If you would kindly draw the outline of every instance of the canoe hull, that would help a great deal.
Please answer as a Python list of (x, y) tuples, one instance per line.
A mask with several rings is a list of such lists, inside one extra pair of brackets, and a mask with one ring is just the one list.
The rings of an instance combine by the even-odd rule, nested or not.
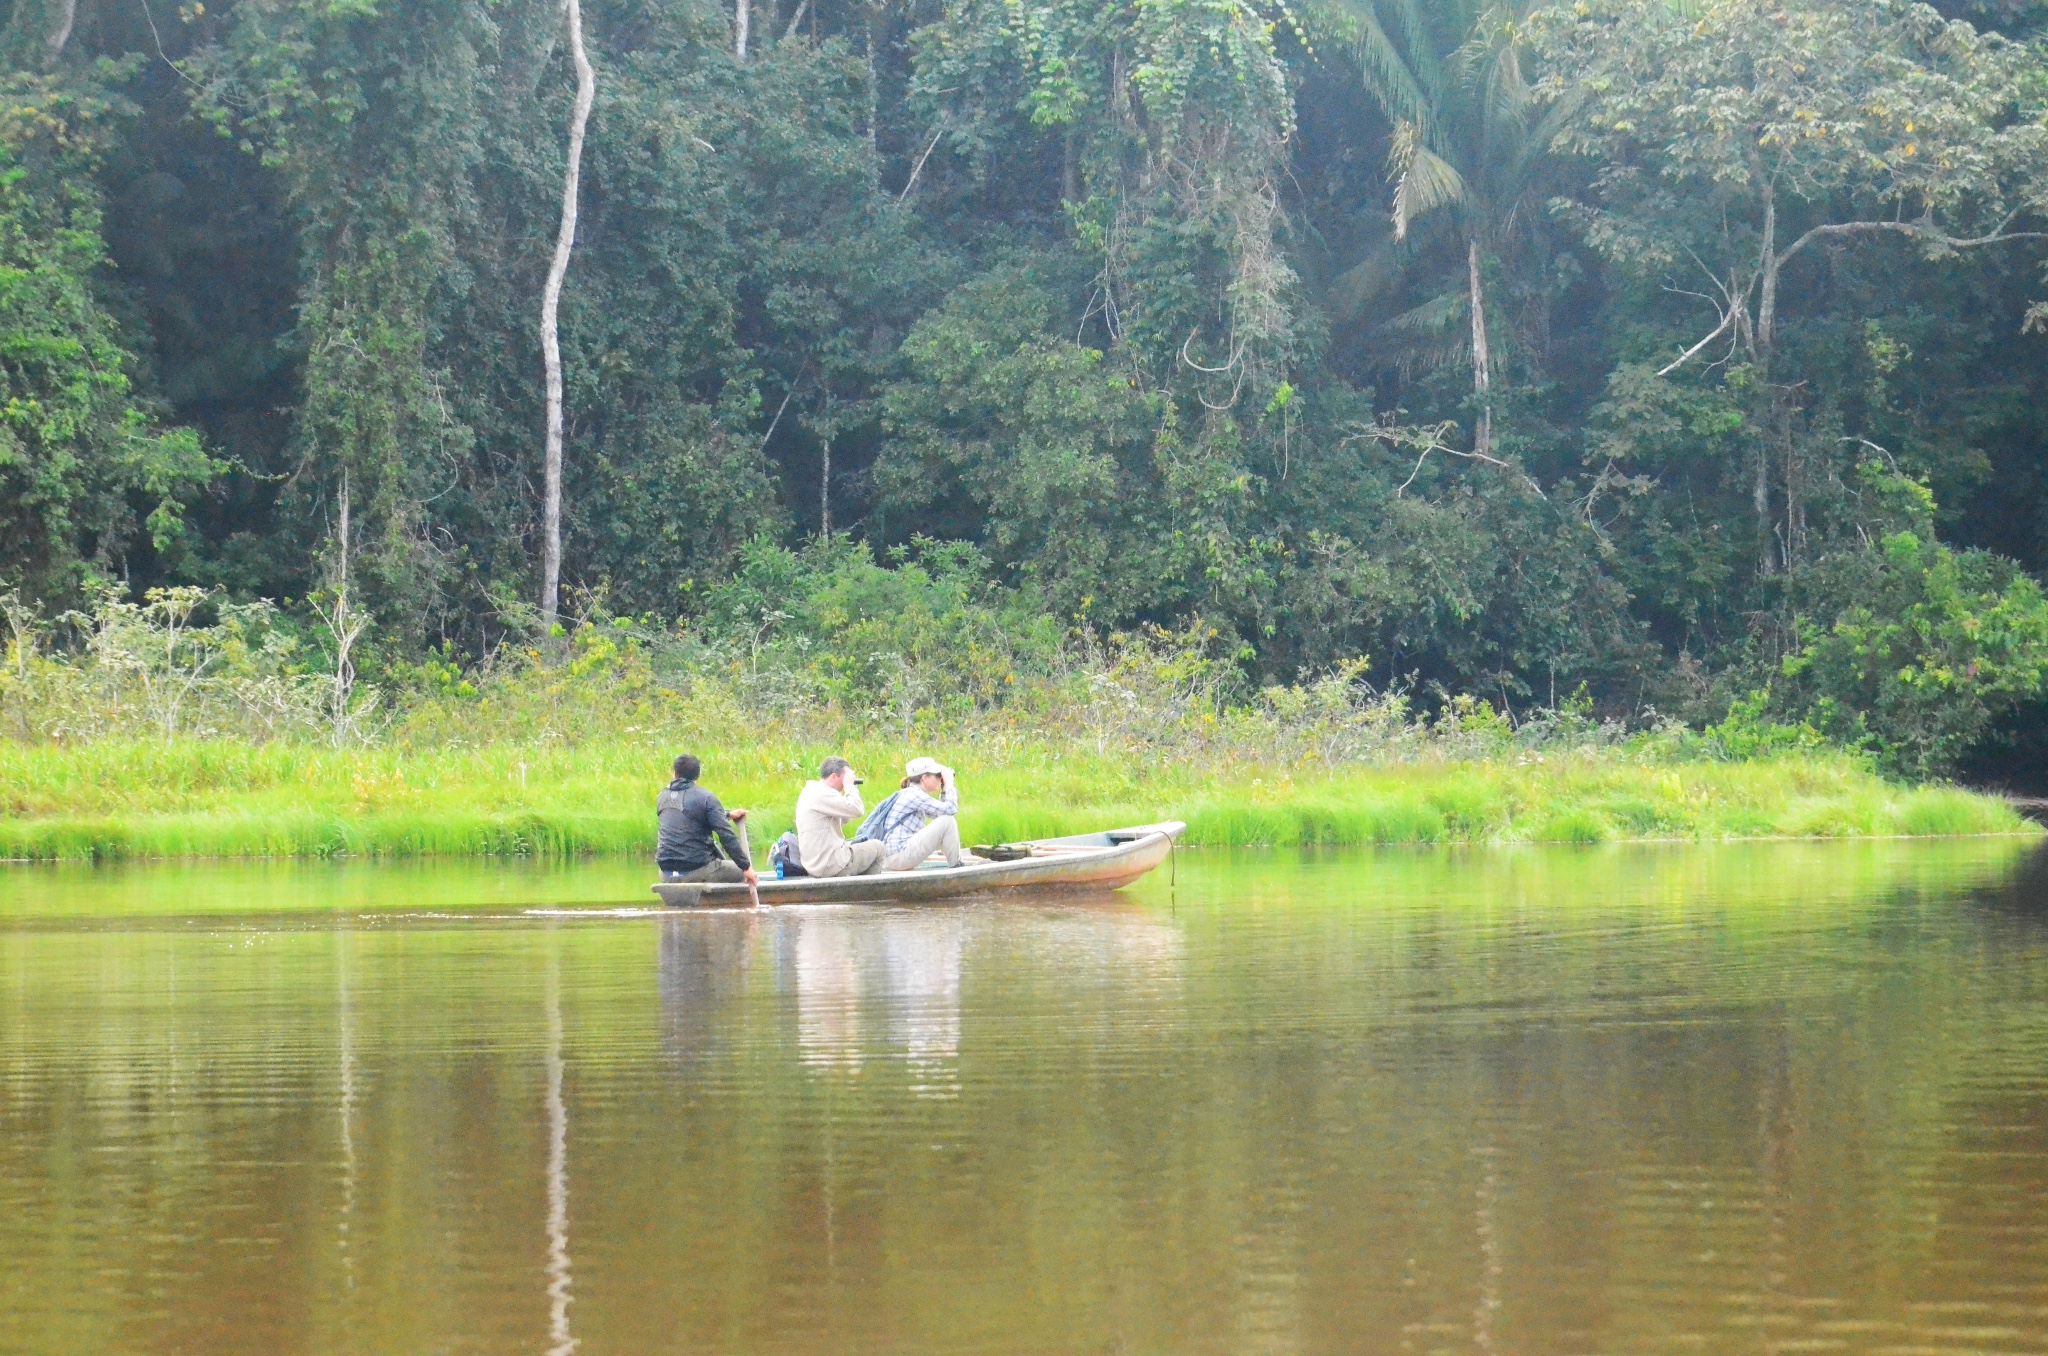
[[(1164, 862), (1186, 825), (1174, 821), (1067, 839), (1042, 840), (1038, 845), (1049, 852), (1018, 861), (977, 863), (957, 868), (925, 868), (904, 872), (882, 872), (858, 877), (763, 879), (758, 888), (762, 904), (917, 904), (1026, 893), (1115, 890), (1131, 883)], [(661, 882), (651, 888), (670, 907), (736, 907), (752, 902), (745, 884), (704, 885)]]

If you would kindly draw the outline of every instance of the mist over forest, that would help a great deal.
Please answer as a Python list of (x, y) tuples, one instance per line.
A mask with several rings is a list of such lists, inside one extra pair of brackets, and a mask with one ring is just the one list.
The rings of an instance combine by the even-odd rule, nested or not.
[[(252, 0), (17, 0), (0, 4), (0, 588), (24, 617), (190, 584), (216, 607), (269, 598), (316, 650), (339, 589), (361, 613), (364, 672), (469, 663), (545, 631), (547, 392), (540, 311), (558, 240), (577, 89), (572, 20), (594, 80), (561, 303), (560, 625), (600, 618), (831, 648), (902, 579), (939, 580), (1014, 648), (1123, 633), (1182, 637), (1255, 685), (1344, 670), (1424, 703), (1474, 696), (1513, 716), (1575, 702), (1611, 720), (1710, 724), (1742, 709), (1872, 750), (1895, 772), (2025, 782), (2048, 754), (2048, 458), (2048, 5), (1867, 0), (1287, 0), (740, 0)], [(985, 644), (984, 631), (929, 627), (913, 643), (934, 652)]]

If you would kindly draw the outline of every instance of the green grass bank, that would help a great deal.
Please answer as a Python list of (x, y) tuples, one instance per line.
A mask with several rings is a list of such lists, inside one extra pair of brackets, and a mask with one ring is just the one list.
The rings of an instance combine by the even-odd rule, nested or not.
[[(961, 770), (964, 832), (971, 842), (1013, 839), (1169, 818), (1187, 820), (1191, 845), (1508, 843), (2038, 833), (2000, 800), (1948, 787), (1906, 788), (1879, 778), (1850, 756), (1812, 750), (1743, 762), (1656, 760), (1612, 747), (1287, 770), (1238, 760), (1145, 759), (1001, 739), (958, 747), (918, 745)], [(648, 852), (654, 802), (672, 747), (621, 738), (573, 745), (331, 749), (285, 742), (104, 740), (75, 746), (0, 743), (0, 857), (48, 861), (220, 857), (544, 855)], [(872, 738), (839, 748), (773, 741), (732, 748), (695, 740), (708, 784), (731, 806), (751, 809), (757, 847), (789, 826), (796, 793), (824, 754), (843, 751), (869, 776), (870, 802), (891, 788), (906, 749)]]

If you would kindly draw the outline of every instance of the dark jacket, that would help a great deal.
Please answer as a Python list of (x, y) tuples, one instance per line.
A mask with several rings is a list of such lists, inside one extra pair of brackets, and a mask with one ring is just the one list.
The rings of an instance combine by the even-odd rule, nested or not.
[(726, 856), (742, 870), (751, 869), (751, 862), (717, 797), (692, 781), (676, 780), (663, 790), (657, 798), (658, 841), (656, 853), (658, 866), (666, 870), (694, 870), (718, 860), (719, 854), (712, 841), (714, 833)]

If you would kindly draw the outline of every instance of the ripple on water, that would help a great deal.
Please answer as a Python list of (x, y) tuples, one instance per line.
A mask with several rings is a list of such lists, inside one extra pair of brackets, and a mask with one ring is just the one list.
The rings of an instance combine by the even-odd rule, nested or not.
[[(440, 1351), (1020, 1352), (2048, 1352), (2048, 913), (1997, 885), (2018, 873), (1998, 845), (1831, 845), (1589, 852), (1182, 854), (1177, 884), (1046, 906), (673, 912), (618, 906), (625, 874), (403, 872), (173, 873), (167, 889), (233, 913), (68, 914), (7, 885), (0, 976), (0, 1350)], [(332, 894), (339, 911), (313, 918), (264, 912), (264, 880)], [(62, 901), (112, 897), (46, 872)], [(123, 898), (152, 878), (123, 872)]]

